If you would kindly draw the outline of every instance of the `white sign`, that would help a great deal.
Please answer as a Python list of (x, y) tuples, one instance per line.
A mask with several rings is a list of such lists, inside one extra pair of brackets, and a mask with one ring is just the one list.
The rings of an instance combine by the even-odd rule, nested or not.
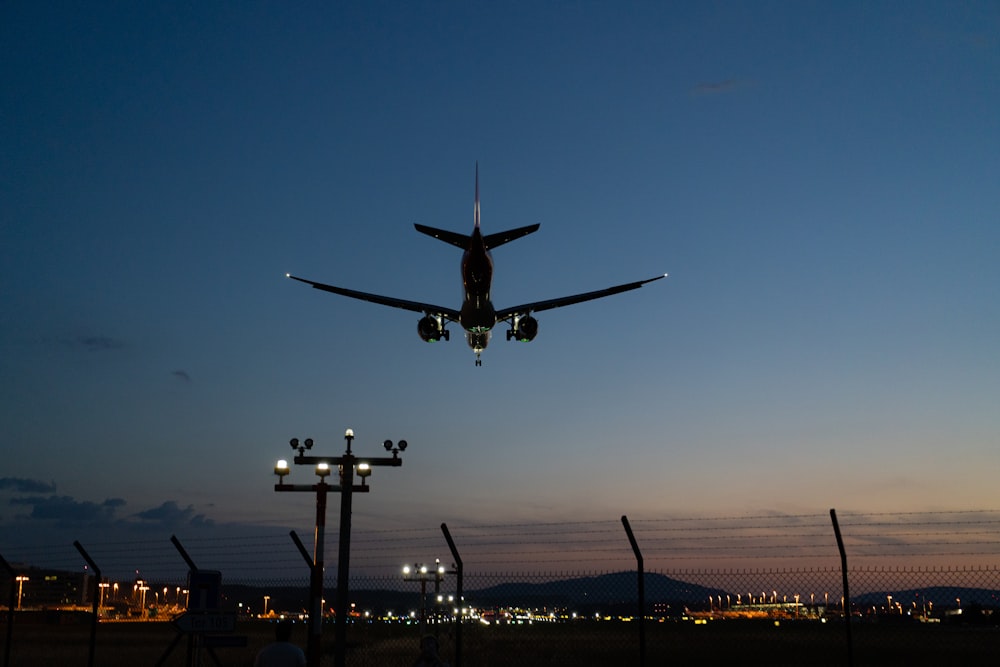
[(189, 611), (174, 619), (172, 623), (183, 633), (230, 633), (235, 630), (236, 620), (236, 613), (224, 611), (203, 611), (197, 612)]

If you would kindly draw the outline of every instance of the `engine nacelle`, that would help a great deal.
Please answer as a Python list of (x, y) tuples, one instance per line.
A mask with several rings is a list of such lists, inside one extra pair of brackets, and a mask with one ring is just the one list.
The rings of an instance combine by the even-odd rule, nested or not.
[(425, 316), (418, 321), (418, 333), (421, 339), (426, 342), (436, 342), (442, 339), (449, 340), (449, 332), (445, 329), (441, 320), (431, 316)]
[(507, 332), (508, 341), (513, 338), (520, 342), (530, 342), (536, 337), (538, 330), (538, 324), (537, 320), (529, 315), (524, 315), (516, 321), (516, 327)]

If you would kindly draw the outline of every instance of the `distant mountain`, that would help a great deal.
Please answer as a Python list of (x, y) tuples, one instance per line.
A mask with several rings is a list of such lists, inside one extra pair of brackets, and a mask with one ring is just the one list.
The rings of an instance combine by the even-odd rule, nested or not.
[[(514, 582), (466, 592), (464, 597), (476, 606), (500, 606), (515, 605), (528, 606), (561, 606), (634, 604), (638, 598), (637, 591), (638, 577), (636, 572), (618, 572), (598, 576), (584, 577), (539, 583)], [(725, 595), (726, 591), (685, 582), (655, 573), (645, 573), (644, 578), (646, 604), (660, 603), (677, 604), (707, 603), (709, 596)]]

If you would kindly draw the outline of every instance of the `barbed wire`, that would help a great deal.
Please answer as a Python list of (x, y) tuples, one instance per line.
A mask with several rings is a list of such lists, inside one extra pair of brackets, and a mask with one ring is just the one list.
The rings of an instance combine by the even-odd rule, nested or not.
[[(631, 521), (643, 556), (649, 562), (690, 562), (705, 558), (724, 562), (835, 558), (837, 554), (830, 520), (824, 513), (780, 515), (768, 514), (642, 518)], [(981, 509), (917, 512), (842, 512), (840, 525), (850, 556), (868, 561), (874, 558), (894, 559), (969, 558), (1000, 560), (1000, 535), (1000, 510)], [(476, 524), (456, 524), (449, 528), (464, 562), (477, 567), (514, 562), (527, 569), (550, 566), (554, 558), (627, 569), (635, 560), (619, 519), (557, 522)], [(194, 536), (181, 541), (199, 566), (241, 573), (272, 571), (300, 572), (306, 565), (288, 535), (268, 534)], [(389, 572), (432, 554), (451, 558), (440, 531), (435, 527), (354, 531), (351, 551), (357, 568)], [(149, 538), (127, 541), (120, 540), (83, 545), (102, 568), (111, 571), (159, 571), (184, 573), (188, 567), (167, 538)], [(71, 571), (82, 569), (82, 559), (71, 543), (55, 544), (48, 542), (40, 544), (0, 544), (0, 554), (10, 562)], [(328, 546), (327, 561), (334, 566), (333, 550)], [(337, 539), (337, 531), (329, 531), (328, 545)]]

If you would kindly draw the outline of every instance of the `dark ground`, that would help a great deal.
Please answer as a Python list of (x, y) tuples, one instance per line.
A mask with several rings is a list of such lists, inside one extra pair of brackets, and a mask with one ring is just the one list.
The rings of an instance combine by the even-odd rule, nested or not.
[[(843, 623), (751, 621), (716, 620), (702, 626), (691, 623), (646, 623), (647, 665), (695, 664), (848, 665), (848, 653)], [(633, 623), (584, 621), (564, 624), (541, 624), (517, 626), (463, 625), (463, 667), (527, 667), (562, 664), (577, 667), (639, 664), (638, 624)], [(910, 664), (917, 665), (993, 664), (1000, 652), (1000, 631), (996, 628), (914, 624), (910, 625), (860, 624), (853, 626), (854, 665)], [(15, 625), (10, 654), (10, 666), (87, 666), (90, 630), (88, 624), (46, 625)], [(155, 665), (178, 635), (170, 623), (100, 623), (98, 627), (94, 664), (106, 667)], [(406, 625), (361, 624), (350, 627), (348, 667), (410, 667), (416, 657), (420, 628)], [(214, 649), (221, 666), (252, 667), (254, 653), (273, 638), (273, 625), (259, 621), (240, 621), (233, 635), (247, 637), (247, 647)], [(453, 626), (439, 626), (443, 657), (454, 665), (455, 653)], [(179, 641), (163, 664), (170, 667), (187, 665), (187, 641)], [(324, 629), (324, 665), (333, 665), (333, 626)], [(306, 642), (306, 626), (297, 625), (292, 639), (303, 648)], [(201, 666), (215, 664), (206, 650), (200, 653)]]

